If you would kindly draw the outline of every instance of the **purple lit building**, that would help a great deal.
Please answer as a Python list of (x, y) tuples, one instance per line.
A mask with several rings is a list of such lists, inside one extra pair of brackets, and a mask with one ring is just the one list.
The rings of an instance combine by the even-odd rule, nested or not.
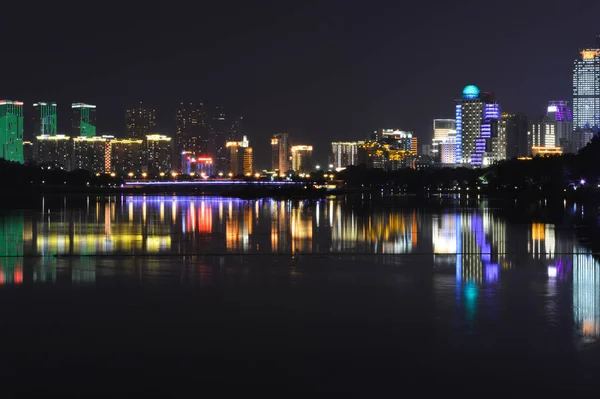
[(469, 164), (474, 167), (487, 166), (500, 159), (494, 159), (497, 157), (506, 158), (506, 139), (499, 137), (498, 122), (500, 118), (500, 111), (499, 104), (495, 101), (493, 93), (482, 93), (476, 86), (470, 85), (463, 88), (463, 95), (456, 107), (456, 164)]
[(573, 136), (573, 120), (572, 113), (567, 101), (550, 101), (547, 110), (547, 117), (554, 123), (555, 139), (555, 146), (562, 148), (563, 152), (575, 152)]

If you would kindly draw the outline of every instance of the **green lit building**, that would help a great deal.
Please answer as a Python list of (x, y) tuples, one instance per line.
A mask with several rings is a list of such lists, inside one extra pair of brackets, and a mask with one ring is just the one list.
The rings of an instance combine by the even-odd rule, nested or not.
[(96, 106), (82, 103), (72, 103), (72, 133), (73, 137), (92, 137), (96, 136)]
[(33, 104), (34, 108), (39, 116), (35, 120), (35, 134), (43, 136), (53, 136), (57, 135), (57, 104), (53, 102), (53, 103), (40, 102)]
[(23, 148), (23, 103), (21, 102), (6, 100), (0, 100), (0, 159), (4, 159), (10, 161), (24, 163)]

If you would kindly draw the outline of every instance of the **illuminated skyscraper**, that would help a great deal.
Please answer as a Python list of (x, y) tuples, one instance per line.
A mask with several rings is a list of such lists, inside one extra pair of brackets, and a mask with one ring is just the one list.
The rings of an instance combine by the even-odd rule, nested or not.
[(35, 119), (34, 127), (35, 135), (42, 135), (40, 136), (48, 135), (53, 136), (57, 134), (57, 103), (49, 103), (41, 102), (39, 103), (35, 103), (33, 104), (35, 111), (38, 115)]
[(131, 139), (142, 140), (154, 130), (156, 126), (156, 112), (154, 107), (147, 106), (140, 102), (136, 107), (128, 108), (126, 111), (126, 137)]
[(103, 137), (84, 137), (73, 137), (73, 154), (71, 164), (71, 170), (81, 169), (99, 173), (108, 172), (111, 170), (105, 170), (106, 162), (106, 148), (108, 144), (108, 140)]
[(23, 103), (18, 101), (0, 100), (0, 159), (4, 159), (8, 161), (24, 163), (23, 148)]
[(580, 58), (574, 61), (573, 76), (573, 125), (574, 129), (584, 129), (589, 128), (594, 129), (600, 127), (600, 45), (596, 49), (585, 49), (580, 52)]
[(36, 137), (34, 156), (35, 161), (39, 164), (43, 164), (62, 168), (68, 170), (70, 168), (71, 141), (69, 136), (61, 135), (56, 135), (54, 136), (40, 136)]
[(154, 134), (146, 136), (146, 140), (147, 146), (146, 150), (147, 162), (147, 170), (152, 174), (156, 174), (162, 172), (169, 173), (172, 169), (172, 155), (171, 138), (163, 135)]
[(313, 147), (305, 145), (297, 145), (291, 147), (292, 157), (292, 169), (297, 173), (307, 173), (311, 171), (313, 166), (312, 163), (312, 157)]
[(251, 147), (249, 147), (249, 142), (246, 136), (243, 136), (243, 140), (241, 142), (229, 141), (225, 144), (228, 152), (228, 167), (226, 171), (227, 173), (231, 173), (235, 176), (242, 175), (248, 175), (253, 173), (253, 151)]
[(96, 106), (82, 103), (72, 103), (72, 131), (73, 137), (92, 137), (96, 136)]
[(334, 168), (345, 168), (345, 167), (358, 164), (358, 142), (332, 142), (332, 156)]
[(176, 114), (176, 131), (173, 146), (174, 144), (175, 153), (177, 157), (175, 165), (181, 165), (182, 161), (181, 154), (185, 151), (190, 151), (194, 154), (204, 154), (208, 152), (210, 136), (209, 138), (210, 129), (203, 103), (195, 104), (187, 104), (181, 103)]
[(481, 93), (477, 86), (469, 85), (463, 89), (462, 98), (456, 106), (456, 164), (469, 164), (475, 167), (487, 166), (493, 162), (493, 138), (498, 137), (498, 121), (500, 117), (499, 104), (495, 101), (492, 93)]
[(573, 127), (573, 120), (571, 110), (566, 101), (550, 101), (550, 102), (547, 108), (547, 117), (554, 123), (555, 135), (555, 146), (561, 147), (564, 152), (574, 152)]
[(289, 133), (277, 133), (279, 134), (274, 134), (271, 140), (272, 165), (272, 169), (280, 172), (281, 173), (285, 173), (290, 170), (290, 152)]
[(254, 160), (253, 151), (252, 147), (248, 147), (244, 149), (243, 158), (243, 171), (245, 175), (250, 175), (255, 172), (254, 171)]

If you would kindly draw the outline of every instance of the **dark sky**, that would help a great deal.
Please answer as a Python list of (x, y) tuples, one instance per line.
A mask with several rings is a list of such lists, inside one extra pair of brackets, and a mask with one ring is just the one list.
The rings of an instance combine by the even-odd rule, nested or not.
[(477, 84), (483, 91), (494, 91), (503, 110), (540, 114), (548, 100), (559, 99), (571, 100), (571, 65), (579, 47), (592, 46), (600, 28), (600, 0), (589, 0), (423, 1), (229, 1), (209, 2), (80, 2), (63, 6), (56, 1), (34, 6), (13, 1), (2, 5), (3, 54), (0, 66), (0, 97), (25, 101), (28, 105), (39, 100), (59, 102), (59, 130), (67, 129), (70, 102), (97, 103), (99, 131), (122, 134), (126, 102), (144, 100), (159, 107), (159, 130), (173, 132), (173, 111), (179, 101), (202, 101), (209, 104), (221, 103), (234, 115), (243, 115), (252, 145), (263, 162), (269, 150), (269, 137), (273, 132), (290, 131), (294, 142), (313, 144), (319, 155), (327, 154), (331, 140), (358, 140), (380, 126), (414, 130), (421, 140), (430, 140), (432, 118), (453, 117), (454, 101), (467, 83)]

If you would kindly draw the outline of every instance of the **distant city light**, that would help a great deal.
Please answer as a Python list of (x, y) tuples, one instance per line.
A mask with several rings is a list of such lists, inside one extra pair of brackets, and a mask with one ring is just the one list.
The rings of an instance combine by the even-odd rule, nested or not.
[(556, 278), (558, 274), (556, 266), (548, 266), (547, 270), (549, 279), (550, 278)]

